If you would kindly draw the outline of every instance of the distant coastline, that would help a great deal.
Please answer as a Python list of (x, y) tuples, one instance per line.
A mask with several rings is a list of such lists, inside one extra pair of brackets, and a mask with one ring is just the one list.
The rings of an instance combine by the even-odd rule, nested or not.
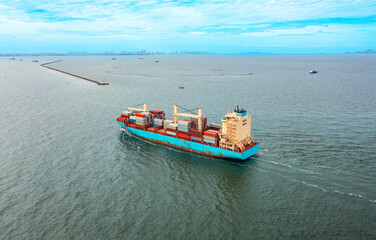
[(172, 55), (176, 54), (187, 55), (198, 55), (209, 54), (213, 54), (215, 53), (206, 52), (194, 51), (176, 52), (178, 51), (172, 52), (150, 52), (143, 50), (142, 51), (132, 52), (122, 52), (118, 53), (114, 52), (101, 52), (95, 53), (83, 52), (79, 52), (57, 53), (0, 53), (0, 56), (8, 56), (6, 57), (13, 56), (113, 56), (132, 55), (144, 55), (142, 56), (149, 55)]
[(171, 52), (150, 52), (145, 50), (133, 52), (99, 52), (95, 53), (85, 52), (79, 52), (57, 53), (0, 53), (0, 56), (5, 57), (28, 56), (136, 56), (159, 55), (327, 55), (350, 54), (376, 54), (376, 51), (372, 49), (367, 50), (354, 52), (332, 53), (327, 53), (323, 52), (319, 53), (279, 53), (257, 52), (250, 52), (228, 53), (216, 53), (195, 51), (191, 51), (177, 52), (179, 51)]
[(345, 52), (345, 54), (376, 54), (376, 51), (372, 50), (373, 49), (369, 49), (364, 51), (350, 52)]

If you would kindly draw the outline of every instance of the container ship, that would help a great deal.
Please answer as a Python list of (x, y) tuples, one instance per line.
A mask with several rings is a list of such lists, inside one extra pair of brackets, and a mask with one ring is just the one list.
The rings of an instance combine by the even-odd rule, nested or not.
[[(198, 114), (191, 114), (178, 111), (178, 105), (174, 104), (174, 110), (173, 119), (166, 119), (164, 110), (154, 110), (148, 111), (146, 102), (141, 109), (128, 107), (125, 111), (121, 111), (121, 116), (116, 120), (121, 126), (121, 130), (125, 130), (132, 135), (144, 140), (195, 153), (212, 157), (242, 160), (247, 159), (256, 153), (259, 149), (259, 143), (253, 140), (251, 134), (251, 116), (243, 109), (238, 106), (228, 112), (222, 120), (222, 124), (207, 124), (207, 117), (202, 115), (202, 108), (198, 108)], [(178, 119), (182, 117), (187, 119)]]

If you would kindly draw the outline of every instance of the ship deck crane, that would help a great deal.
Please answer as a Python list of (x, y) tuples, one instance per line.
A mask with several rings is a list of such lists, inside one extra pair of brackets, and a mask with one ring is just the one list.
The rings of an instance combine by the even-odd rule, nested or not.
[(147, 103), (144, 103), (143, 105), (143, 109), (134, 108), (130, 107), (126, 108), (126, 111), (133, 110), (144, 112), (147, 112)]
[(202, 131), (202, 108), (198, 108), (198, 113), (197, 115), (193, 114), (184, 113), (178, 112), (178, 105), (176, 104), (174, 104), (174, 123), (177, 123), (178, 121), (178, 117), (180, 116), (184, 117), (188, 117), (197, 118), (198, 120), (198, 130), (201, 131)]

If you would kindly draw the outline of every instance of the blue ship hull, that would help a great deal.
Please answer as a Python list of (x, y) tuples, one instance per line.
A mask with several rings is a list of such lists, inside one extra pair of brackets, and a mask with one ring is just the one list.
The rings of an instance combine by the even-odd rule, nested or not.
[(219, 148), (191, 141), (185, 140), (178, 138), (164, 135), (143, 130), (141, 130), (125, 126), (125, 123), (119, 122), (123, 129), (127, 130), (131, 134), (135, 136), (145, 140), (162, 144), (179, 149), (213, 157), (226, 158), (241, 160), (245, 160), (255, 154), (259, 149), (259, 144), (258, 144), (247, 150), (243, 152), (237, 152)]

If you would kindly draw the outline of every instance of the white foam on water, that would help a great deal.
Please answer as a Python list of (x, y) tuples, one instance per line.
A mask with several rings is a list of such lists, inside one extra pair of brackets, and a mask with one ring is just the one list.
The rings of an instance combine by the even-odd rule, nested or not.
[(376, 200), (370, 199), (360, 194), (354, 193), (347, 193), (342, 191), (336, 190), (330, 190), (323, 187), (319, 186), (315, 184), (308, 183), (304, 181), (300, 181), (292, 178), (289, 179), (295, 182), (301, 183), (307, 186), (316, 188), (325, 192), (330, 192), (337, 193), (342, 195), (346, 195), (359, 198), (364, 199), (371, 202), (376, 203)]
[(269, 171), (258, 168), (257, 167), (249, 166), (249, 168), (251, 168), (261, 172), (269, 172)]
[(314, 171), (310, 170), (303, 169), (294, 167), (288, 164), (279, 162), (264, 160), (261, 161), (263, 162), (267, 162), (275, 165), (279, 165), (285, 167), (295, 170), (306, 173), (311, 174), (317, 174)]

